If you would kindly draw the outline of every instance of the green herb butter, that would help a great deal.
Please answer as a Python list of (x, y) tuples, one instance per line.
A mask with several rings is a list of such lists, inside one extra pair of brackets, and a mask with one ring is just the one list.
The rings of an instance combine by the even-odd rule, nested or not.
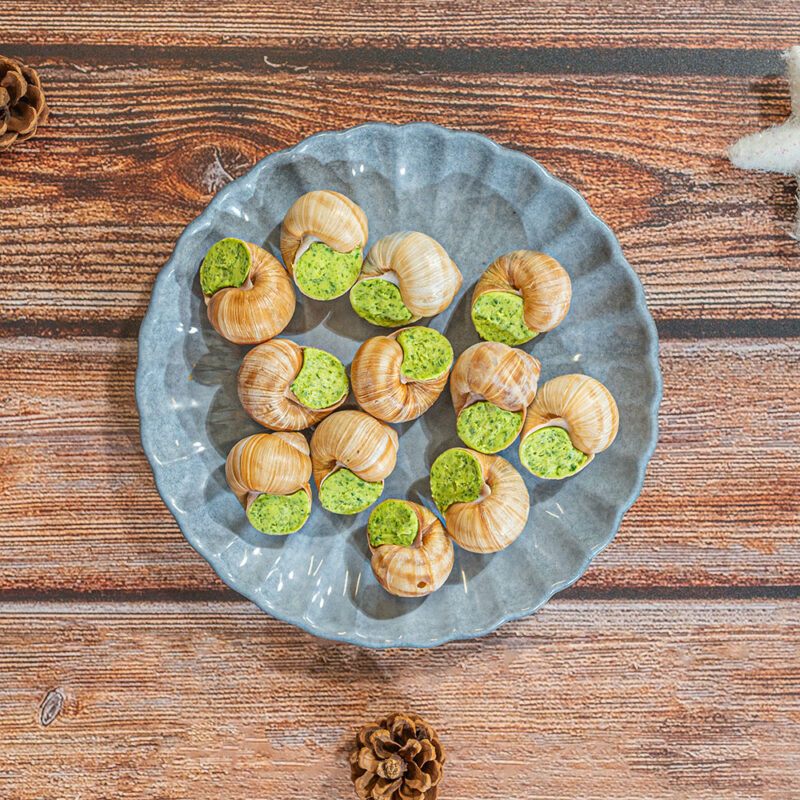
[(522, 426), (523, 416), (521, 412), (509, 412), (487, 401), (481, 401), (469, 406), (460, 413), (457, 422), (457, 434), (468, 447), (484, 453), (495, 453), (509, 446), (517, 436)]
[(298, 286), (307, 296), (320, 300), (329, 300), (339, 296), (351, 287), (360, 273), (362, 262), (360, 246), (346, 254), (334, 250), (323, 242), (313, 242), (294, 265), (294, 276)]
[(406, 546), (412, 545), (418, 533), (419, 523), (417, 516), (411, 506), (401, 500), (389, 499), (379, 504), (373, 511), (370, 516), (367, 527), (367, 532), (371, 546), (376, 547), (387, 544)]
[(498, 291), (484, 293), (475, 301), (471, 312), (473, 323), (478, 333), (484, 340), (501, 342), (510, 346), (520, 345), (535, 337), (538, 333), (525, 326), (523, 314), (523, 301), (521, 296), (509, 292)]
[(341, 467), (324, 479), (319, 490), (319, 496), (322, 506), (333, 513), (344, 514), (352, 514), (357, 513), (365, 509), (378, 499), (384, 486), (381, 482), (368, 482), (361, 479), (348, 469)]
[(271, 535), (279, 535), (291, 533), (302, 527), (309, 515), (311, 507), (311, 500), (306, 491), (301, 489), (290, 495), (261, 494), (254, 500), (247, 511), (247, 515), (250, 522), (260, 532)]
[(413, 327), (398, 333), (397, 340), (403, 350), (404, 355), (400, 370), (402, 376), (409, 380), (425, 381), (441, 377), (447, 372), (453, 361), (453, 350), (448, 340), (440, 333), (432, 328), (424, 327)]
[(520, 448), (520, 461), (530, 472), (539, 477), (553, 479), (563, 478), (573, 474), (589, 460), (586, 454), (574, 447), (566, 430), (560, 427), (545, 427), (532, 432), (523, 442)]
[(394, 327), (402, 325), (410, 321), (413, 315), (404, 303), (398, 287), (394, 284), (382, 278), (369, 278), (356, 283), (350, 293), (351, 305), (357, 314), (372, 324), (387, 327)]
[(200, 275), (201, 289), (206, 296), (211, 296), (221, 288), (241, 286), (247, 278), (251, 267), (251, 258), (249, 250), (241, 240), (233, 238), (225, 238), (213, 245), (207, 253), (200, 267)]
[(303, 349), (303, 364), (297, 376), (290, 386), (291, 390), (302, 404), (311, 409), (325, 409), (335, 404), (347, 393), (348, 383), (344, 366), (338, 359), (323, 350), (309, 347)]
[(432, 465), (430, 478), (431, 492), (434, 502), (443, 514), (453, 503), (475, 501), (479, 496), (484, 482), (480, 464), (472, 454), (457, 448), (452, 448), (439, 455)]

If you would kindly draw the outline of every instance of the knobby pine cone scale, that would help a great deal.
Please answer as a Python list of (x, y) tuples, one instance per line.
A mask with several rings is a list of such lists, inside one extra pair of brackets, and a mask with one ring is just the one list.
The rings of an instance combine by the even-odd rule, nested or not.
[(350, 756), (351, 772), (357, 796), (362, 800), (436, 800), (443, 767), (446, 757), (436, 733), (418, 715), (394, 713), (374, 724), (364, 726), (356, 737), (356, 742)]
[(13, 59), (0, 56), (0, 151), (7, 149), (16, 142), (22, 142), (34, 136), (40, 124), (44, 123), (49, 115), (49, 109), (46, 103), (40, 80), (36, 71)]

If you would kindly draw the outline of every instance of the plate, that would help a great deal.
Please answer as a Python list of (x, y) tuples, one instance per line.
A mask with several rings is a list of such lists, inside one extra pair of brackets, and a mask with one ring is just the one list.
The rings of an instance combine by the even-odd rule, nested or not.
[[(591, 211), (579, 194), (524, 154), (501, 147), (484, 136), (420, 122), (401, 126), (372, 123), (339, 132), (321, 132), (286, 150), (267, 156), (245, 175), (224, 188), (182, 234), (171, 257), (158, 276), (140, 333), (136, 389), (142, 440), (159, 491), (190, 544), (207, 559), (223, 581), (269, 613), (317, 635), (369, 647), (424, 646), (485, 634), (505, 621), (529, 614), (583, 573), (593, 557), (611, 541), (623, 515), (637, 497), (657, 436), (657, 410), (661, 393), (656, 331), (638, 278), (627, 263), (613, 234)], [(369, 510), (354, 516), (331, 515), (315, 500), (312, 514), (303, 529), (287, 537), (266, 537), (251, 527), (224, 479), (224, 460), (235, 441), (260, 429), (242, 410), (236, 394), (236, 372), (247, 348), (228, 343), (213, 331), (206, 316), (197, 274), (204, 253), (218, 239), (232, 235), (261, 245), (279, 257), (279, 224), (293, 201), (307, 191), (324, 188), (344, 192), (367, 211), (371, 244), (395, 230), (419, 230), (440, 241), (465, 275), (462, 290), (448, 309), (428, 322), (452, 341), (456, 355), (478, 340), (468, 314), (472, 287), (483, 270), (498, 255), (521, 247), (544, 251), (559, 260), (573, 279), (573, 298), (569, 313), (559, 327), (523, 346), (542, 362), (541, 382), (563, 373), (584, 372), (605, 383), (619, 403), (621, 423), (616, 441), (577, 476), (558, 482), (539, 481), (522, 469), (533, 501), (526, 530), (509, 548), (494, 555), (473, 554), (456, 547), (455, 567), (444, 587), (426, 598), (401, 599), (384, 592), (371, 573), (365, 531)], [(401, 446), (396, 468), (386, 483), (383, 498), (407, 498), (433, 508), (427, 478), (436, 454), (459, 443), (448, 390), (422, 418), (397, 426)], [(283, 335), (303, 345), (322, 346), (348, 365), (361, 342), (383, 331), (356, 316), (345, 296), (327, 304), (299, 296), (296, 313)], [(501, 454), (521, 469), (514, 444)]]

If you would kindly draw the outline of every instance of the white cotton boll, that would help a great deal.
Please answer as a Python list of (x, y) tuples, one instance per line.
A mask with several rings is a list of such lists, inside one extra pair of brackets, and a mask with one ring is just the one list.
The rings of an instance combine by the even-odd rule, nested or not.
[(733, 165), (742, 169), (757, 170), (787, 174), (800, 174), (800, 120), (792, 116), (785, 124), (742, 138), (729, 148), (728, 154)]
[(793, 113), (785, 123), (743, 138), (729, 148), (729, 157), (734, 166), (741, 168), (783, 173), (795, 175), (800, 174), (800, 46), (795, 46), (783, 54), (786, 60)]
[[(795, 46), (782, 54), (787, 63), (787, 71), (792, 107), (792, 114), (784, 123), (745, 137), (733, 144), (728, 151), (728, 155), (733, 165), (739, 168), (773, 172), (797, 176), (800, 183), (800, 46)], [(798, 213), (797, 226), (793, 237), (800, 240), (800, 213)], [(800, 192), (798, 192), (798, 202), (800, 205)]]

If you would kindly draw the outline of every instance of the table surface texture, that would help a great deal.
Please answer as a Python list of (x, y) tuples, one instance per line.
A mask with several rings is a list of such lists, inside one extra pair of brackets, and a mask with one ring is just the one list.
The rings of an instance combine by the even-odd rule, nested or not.
[[(790, 177), (734, 171), (724, 154), (736, 138), (785, 119), (791, 107), (780, 51), (800, 42), (800, 5), (795, 0), (586, 2), (547, 0), (241, 2), (6, 0), (0, 9), (0, 52), (38, 68), (53, 113), (37, 137), (0, 155), (0, 797), (13, 800), (182, 799), (344, 800), (352, 795), (346, 756), (357, 727), (389, 710), (416, 710), (438, 728), (449, 755), (441, 796), (447, 800), (799, 798), (800, 789), (800, 244), (790, 237), (797, 185)], [(659, 440), (640, 498), (584, 577), (537, 613), (477, 640), (450, 643), (430, 651), (370, 651), (317, 639), (269, 617), (228, 589), (186, 542), (158, 495), (141, 445), (134, 391), (138, 331), (155, 277), (182, 231), (219, 189), (264, 156), (316, 132), (373, 121), (428, 121), (481, 133), (532, 156), (579, 190), (614, 231), (641, 281), (659, 330), (664, 387)]]

